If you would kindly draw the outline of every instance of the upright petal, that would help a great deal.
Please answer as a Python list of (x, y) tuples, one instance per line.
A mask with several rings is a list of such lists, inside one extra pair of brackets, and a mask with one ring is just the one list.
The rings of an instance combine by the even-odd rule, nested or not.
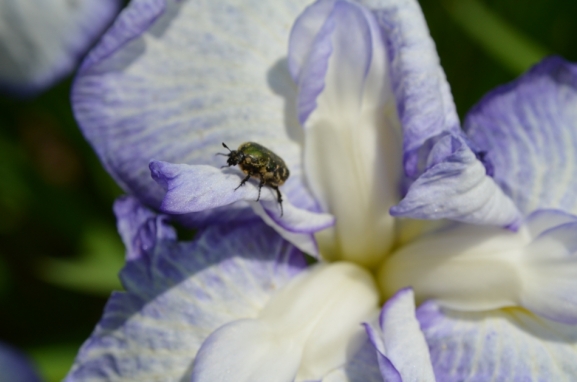
[[(103, 317), (82, 348), (66, 381), (103, 380), (125, 381), (148, 380), (179, 381), (189, 379), (194, 358), (203, 341), (220, 326), (238, 319), (255, 317), (273, 293), (306, 267), (302, 254), (265, 225), (257, 222), (248, 226), (215, 226), (198, 232), (193, 242), (176, 242), (162, 217), (156, 216), (142, 219), (148, 212), (135, 208), (135, 199), (123, 199), (116, 208), (125, 239), (128, 231), (136, 233), (130, 242), (139, 247), (139, 257), (133, 256), (121, 273), (121, 278), (127, 292), (114, 292), (106, 307)], [(129, 225), (140, 222), (140, 229)]]
[(74, 2), (63, 0), (30, 0), (26, 1), (0, 1), (0, 88), (19, 94), (30, 95), (42, 90), (61, 78), (71, 73), (87, 50), (110, 23), (119, 10), (121, 4), (121, 0), (89, 0)]
[(426, 142), (446, 132), (457, 134), (460, 129), (458, 116), (456, 110), (445, 74), (441, 66), (434, 42), (429, 33), (427, 25), (417, 0), (360, 0), (359, 2), (369, 8), (374, 14), (383, 34), (387, 48), (390, 65), (389, 70), (398, 113), (403, 131), (404, 166), (406, 174), (413, 179), (422, 171), (422, 160), (428, 153)]
[(431, 364), (428, 347), (415, 315), (414, 292), (408, 288), (399, 291), (384, 305), (380, 315), (378, 327), (367, 324), (365, 326), (371, 340), (376, 349), (382, 374), (385, 381), (420, 382), (434, 382), (435, 378)]
[[(72, 96), (75, 115), (88, 140), (92, 143), (105, 166), (122, 187), (153, 207), (159, 207), (165, 191), (149, 177), (148, 164), (153, 159), (174, 163), (203, 164), (220, 167), (223, 159), (214, 155), (221, 150), (221, 141), (234, 148), (246, 141), (254, 141), (262, 144), (281, 156), (290, 168), (291, 176), (282, 188), (292, 201), (301, 208), (312, 210), (318, 208), (303, 184), (300, 145), (302, 135), (294, 110), (295, 89), (289, 74), (285, 57), (290, 26), (305, 4), (306, 0), (282, 1), (231, 0), (226, 3), (210, 1), (133, 0), (85, 62), (76, 80)], [(191, 218), (193, 224), (214, 220), (244, 219), (247, 215), (247, 203), (238, 203), (226, 209), (237, 212), (229, 216), (220, 209), (196, 213)]]
[[(299, 118), (305, 129), (305, 163), (308, 182), (324, 211), (336, 215), (336, 227), (317, 236), (326, 258), (351, 260), (366, 265), (375, 264), (391, 245), (394, 221), (387, 211), (399, 198), (398, 184), (401, 174), (400, 134), (394, 99), (390, 86), (386, 53), (380, 30), (373, 15), (365, 8), (353, 2), (342, 0), (327, 2), (322, 0), (307, 9), (295, 24), (291, 36), (289, 62), (295, 62), (293, 71), (298, 77), (299, 94), (297, 103)], [(312, 29), (318, 32), (311, 39), (309, 26), (321, 23), (321, 27)], [(332, 5), (329, 12), (317, 10), (326, 3)]]
[(557, 323), (540, 318), (520, 309), (510, 309), (479, 313), (450, 311), (442, 309), (430, 301), (417, 309), (417, 316), (429, 347), (435, 375), (438, 381), (448, 382), (469, 381), (573, 381), (577, 372), (577, 332), (574, 326)]
[(551, 57), (541, 62), (519, 79), (507, 85), (501, 86), (488, 94), (470, 111), (465, 122), (465, 128), (469, 137), (484, 155), (485, 160), (494, 171), (494, 179), (513, 200), (523, 213), (528, 214), (536, 209), (547, 208), (561, 209), (577, 215), (577, 106), (577, 66), (557, 57)]

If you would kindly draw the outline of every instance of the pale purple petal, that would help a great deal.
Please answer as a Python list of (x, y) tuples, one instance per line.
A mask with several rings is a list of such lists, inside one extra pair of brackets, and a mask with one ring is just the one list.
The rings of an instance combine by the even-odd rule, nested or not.
[[(221, 141), (234, 148), (246, 141), (255, 141), (272, 150), (284, 159), (292, 175), (283, 187), (286, 194), (300, 208), (312, 211), (319, 209), (304, 185), (301, 166), (301, 151), (302, 131), (296, 118), (295, 107), (296, 92), (287, 67), (286, 55), (290, 26), (305, 6), (307, 1), (264, 2), (253, 0), (234, 0), (226, 3), (205, 1), (147, 0), (133, 0), (84, 63), (75, 83), (72, 96), (75, 115), (83, 131), (96, 150), (106, 168), (123, 188), (151, 206), (159, 207), (165, 192), (150, 176), (147, 165), (153, 159), (174, 163), (201, 164), (219, 167), (223, 164), (222, 158), (214, 155), (222, 150)], [(229, 215), (218, 209), (194, 214), (187, 220), (192, 224), (199, 225), (209, 222), (255, 218), (245, 204), (239, 203), (228, 207)]]
[(561, 324), (546, 320), (520, 309), (498, 310), (480, 313), (449, 311), (443, 311), (431, 301), (417, 308), (417, 316), (429, 347), (435, 375), (438, 381), (447, 382), (478, 381), (572, 381), (577, 373), (577, 331), (574, 326)]
[(399, 291), (390, 299), (384, 305), (380, 315), (378, 327), (367, 324), (364, 325), (377, 352), (382, 373), (385, 380), (409, 382), (418, 382), (435, 381), (427, 344), (415, 315), (414, 293), (410, 287)]
[(577, 215), (577, 120), (577, 66), (557, 57), (551, 57), (538, 64), (527, 73), (512, 83), (499, 87), (488, 94), (471, 111), (465, 120), (465, 128), (469, 137), (483, 154), (485, 159), (494, 169), (494, 179), (512, 199), (521, 211), (527, 214), (537, 209), (548, 208), (560, 209)]
[(89, 0), (74, 2), (63, 0), (29, 0), (27, 1), (0, 1), (0, 89), (22, 95), (32, 95), (46, 88), (73, 71), (78, 64), (80, 59), (110, 23), (121, 7), (121, 0)]
[(449, 85), (439, 61), (434, 42), (430, 36), (427, 25), (417, 0), (360, 0), (359, 2), (369, 8), (374, 14), (382, 30), (387, 47), (390, 64), (390, 73), (399, 116), (403, 127), (403, 142), (405, 171), (409, 177), (416, 177), (422, 170), (420, 164), (421, 148), (429, 139), (433, 139), (443, 133), (447, 132), (459, 134), (459, 122)]
[(35, 369), (24, 355), (20, 352), (4, 343), (0, 342), (0, 381), (5, 382), (42, 382)]
[(427, 169), (410, 187), (405, 197), (398, 205), (391, 208), (391, 215), (419, 219), (441, 219), (445, 218), (468, 223), (498, 225), (515, 229), (521, 224), (522, 216), (512, 201), (500, 188), (486, 172), (485, 168), (465, 142), (449, 135), (440, 139), (430, 153)]
[[(356, 354), (342, 367), (333, 371), (323, 378), (321, 382), (383, 382), (383, 378), (380, 371), (375, 350), (369, 339), (367, 339)], [(386, 379), (385, 382), (395, 382)]]
[[(128, 262), (120, 276), (127, 292), (114, 292), (107, 305), (103, 317), (82, 348), (66, 381), (152, 380), (175, 381), (189, 380), (196, 353), (207, 336), (225, 323), (244, 318), (255, 317), (276, 290), (307, 266), (302, 254), (263, 223), (257, 222), (244, 226), (221, 225), (198, 231), (193, 242), (177, 242), (165, 233), (170, 229), (160, 217), (151, 216), (148, 220), (138, 218), (149, 214), (134, 208), (121, 208), (117, 206), (117, 212), (122, 209), (127, 214), (119, 216), (125, 228), (124, 237), (129, 232), (136, 233), (130, 243), (142, 243), (139, 256)], [(135, 202), (131, 200), (118, 203), (128, 205)], [(142, 223), (140, 229), (129, 225)]]
[[(317, 250), (312, 234), (334, 225), (334, 217), (328, 214), (316, 213), (301, 209), (293, 205), (289, 195), (283, 196), (282, 211), (277, 199), (276, 192), (268, 187), (264, 186), (261, 191), (259, 203), (261, 208), (257, 208), (258, 182), (248, 181), (242, 187), (238, 188), (245, 175), (238, 170), (232, 169), (220, 170), (211, 166), (176, 164), (154, 161), (150, 165), (153, 178), (168, 191), (160, 207), (162, 211), (172, 214), (182, 214), (203, 211), (233, 204), (239, 202), (250, 203), (258, 214), (284, 237), (309, 254), (317, 255)], [(266, 213), (264, 217), (261, 212)]]

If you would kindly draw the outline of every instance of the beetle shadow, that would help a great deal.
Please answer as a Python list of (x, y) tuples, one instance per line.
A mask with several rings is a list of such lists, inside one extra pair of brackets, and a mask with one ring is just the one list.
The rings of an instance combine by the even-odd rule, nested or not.
[(292, 78), (288, 69), (288, 59), (285, 57), (277, 61), (267, 72), (267, 81), (272, 91), (284, 99), (284, 124), (288, 137), (304, 147), (304, 131), (298, 120), (297, 109), (297, 99), (298, 89)]

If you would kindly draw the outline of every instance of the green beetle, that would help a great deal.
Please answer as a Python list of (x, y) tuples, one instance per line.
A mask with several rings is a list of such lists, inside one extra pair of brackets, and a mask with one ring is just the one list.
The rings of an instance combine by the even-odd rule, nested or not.
[(281, 216), (283, 215), (282, 198), (281, 194), (278, 188), (288, 179), (290, 172), (283, 159), (273, 152), (260, 144), (252, 142), (246, 142), (241, 144), (237, 150), (231, 150), (223, 141), (222, 145), (231, 152), (227, 154), (221, 153), (217, 154), (229, 157), (227, 161), (228, 166), (221, 167), (228, 167), (238, 165), (243, 172), (247, 175), (235, 190), (242, 186), (252, 177), (254, 177), (260, 180), (257, 201), (260, 199), (261, 188), (265, 185), (270, 187), (276, 191), (277, 195), (277, 199), (281, 209)]

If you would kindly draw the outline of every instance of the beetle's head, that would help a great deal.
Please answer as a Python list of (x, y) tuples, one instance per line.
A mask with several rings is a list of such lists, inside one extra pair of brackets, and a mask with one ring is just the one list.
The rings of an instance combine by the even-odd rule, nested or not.
[(227, 162), (228, 166), (234, 166), (240, 163), (244, 160), (244, 153), (238, 150), (230, 150), (227, 145), (223, 142), (222, 144), (225, 148), (229, 150), (229, 154), (225, 154), (219, 153), (219, 155), (227, 156), (228, 158)]

